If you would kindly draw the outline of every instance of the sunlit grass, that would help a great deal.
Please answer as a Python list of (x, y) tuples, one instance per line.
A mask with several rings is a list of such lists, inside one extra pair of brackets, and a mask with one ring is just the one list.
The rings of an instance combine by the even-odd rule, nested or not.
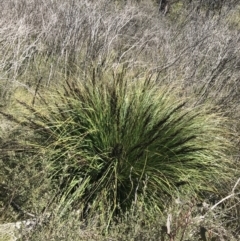
[(89, 212), (90, 207), (106, 205), (113, 215), (122, 210), (127, 210), (136, 199), (136, 195), (147, 203), (156, 205), (161, 209), (165, 204), (166, 200), (178, 191), (190, 190), (194, 193), (200, 193), (204, 191), (216, 191), (215, 187), (230, 176), (228, 169), (231, 162), (227, 155), (231, 145), (227, 139), (228, 133), (226, 126), (226, 119), (213, 112), (208, 104), (194, 107), (189, 104), (187, 99), (179, 99), (177, 86), (163, 85), (152, 78), (129, 78), (124, 69), (119, 74), (105, 75), (95, 72), (84, 81), (78, 80), (67, 81), (63, 90), (57, 90), (49, 98), (41, 97), (42, 105), (33, 106), (24, 102), (19, 101), (23, 109), (27, 110), (24, 121), (19, 121), (23, 127), (30, 128), (33, 132), (26, 144), (30, 148), (34, 147), (38, 153), (35, 157), (42, 156), (49, 162), (49, 176), (56, 185), (62, 190), (65, 204), (77, 208), (81, 202), (85, 206), (84, 211)]

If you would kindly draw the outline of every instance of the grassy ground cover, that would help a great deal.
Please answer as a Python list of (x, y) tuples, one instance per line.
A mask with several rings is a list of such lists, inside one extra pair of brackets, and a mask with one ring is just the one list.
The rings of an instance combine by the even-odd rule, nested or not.
[(239, 33), (236, 19), (239, 11), (234, 2), (222, 6), (221, 11), (209, 10), (206, 15), (206, 4), (199, 7), (192, 2), (189, 6), (185, 0), (172, 5), (168, 13), (164, 14), (158, 12), (157, 4), (153, 2), (119, 1), (43, 1), (11, 0), (2, 4), (0, 46), (0, 96), (1, 100), (0, 161), (0, 219), (2, 223), (38, 217), (40, 223), (30, 232), (23, 232), (23, 240), (189, 240), (238, 240), (240, 224), (239, 216), (239, 105)]

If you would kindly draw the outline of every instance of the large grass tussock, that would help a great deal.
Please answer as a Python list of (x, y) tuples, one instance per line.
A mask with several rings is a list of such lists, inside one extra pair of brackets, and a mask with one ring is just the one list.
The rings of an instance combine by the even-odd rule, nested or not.
[(104, 197), (107, 206), (114, 212), (127, 209), (136, 199), (136, 195), (144, 199), (146, 203), (157, 205), (160, 209), (164, 206), (166, 199), (181, 191), (191, 190), (199, 194), (205, 191), (216, 191), (215, 187), (228, 177), (229, 160), (227, 154), (230, 144), (227, 138), (229, 134), (226, 125), (226, 120), (219, 114), (213, 114), (210, 105), (206, 104), (195, 106), (188, 103), (188, 99), (180, 98), (178, 88), (170, 85), (166, 86), (156, 79), (149, 77), (140, 78), (136, 77), (129, 77), (124, 71), (111, 75), (98, 74), (95, 70), (92, 76), (84, 80), (67, 81), (63, 91), (56, 91), (52, 102), (42, 98), (40, 106), (35, 107), (20, 101), (21, 105), (31, 113), (31, 119), (27, 113), (21, 124), (34, 132), (34, 136), (30, 140), (30, 147), (34, 146), (39, 152), (38, 157), (44, 155), (49, 163), (50, 167), (49, 177), (63, 190), (64, 196), (77, 206), (84, 203), (85, 208), (90, 204), (102, 202)]

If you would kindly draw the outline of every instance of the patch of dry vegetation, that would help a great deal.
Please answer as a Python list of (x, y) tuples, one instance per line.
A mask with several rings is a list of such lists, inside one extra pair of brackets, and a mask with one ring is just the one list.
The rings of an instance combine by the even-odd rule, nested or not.
[[(0, 108), (1, 115), (0, 146), (0, 222), (20, 220), (51, 213), (51, 218), (36, 228), (34, 233), (26, 233), (22, 240), (167, 240), (171, 241), (184, 240), (238, 240), (240, 231), (239, 179), (240, 103), (239, 58), (240, 54), (239, 29), (237, 22), (239, 7), (236, 1), (230, 1), (221, 7), (221, 11), (210, 10), (206, 15), (206, 5), (197, 6), (195, 1), (180, 1), (174, 4), (166, 15), (159, 13), (156, 3), (147, 1), (117, 1), (101, 0), (96, 2), (88, 0), (57, 1), (37, 0), (10, 0), (1, 2), (0, 25)], [(168, 203), (161, 205), (160, 211), (156, 206), (145, 203), (146, 197), (139, 195), (140, 188), (137, 184), (129, 194), (135, 202), (128, 206), (128, 211), (121, 215), (121, 208), (118, 217), (110, 222), (108, 217), (112, 215), (112, 204), (107, 208), (109, 201), (103, 191), (100, 192), (104, 201), (97, 204), (91, 201), (97, 208), (86, 217), (80, 209), (86, 210), (86, 206), (76, 205), (76, 195), (71, 199), (68, 194), (73, 194), (78, 185), (75, 179), (70, 177), (83, 177), (67, 166), (61, 166), (58, 182), (52, 182), (53, 172), (50, 160), (58, 155), (58, 159), (70, 160), (73, 154), (65, 152), (61, 155), (63, 143), (71, 143), (70, 127), (66, 125), (69, 119), (76, 124), (74, 114), (79, 115), (88, 122), (102, 120), (102, 125), (88, 127), (100, 129), (99, 136), (91, 135), (85, 144), (93, 140), (104, 141), (100, 134), (105, 135), (106, 113), (102, 106), (108, 100), (125, 96), (125, 99), (116, 101), (117, 107), (121, 109), (121, 121), (125, 118), (132, 95), (114, 85), (110, 88), (117, 90), (117, 95), (104, 89), (79, 88), (78, 84), (96, 80), (100, 83), (103, 79), (111, 82), (114, 78), (120, 80), (127, 79), (132, 83), (146, 79), (155, 79), (157, 85), (164, 89), (174, 86), (171, 94), (181, 102), (186, 99), (186, 109), (197, 110), (211, 106), (210, 115), (219, 116), (219, 127), (224, 123), (225, 133), (214, 141), (214, 132), (203, 133), (210, 136), (212, 146), (226, 138), (227, 142), (221, 146), (223, 153), (215, 151), (216, 163), (223, 168), (219, 173), (224, 173), (230, 167), (219, 161), (224, 154), (231, 163), (230, 179), (225, 183), (206, 178), (208, 185), (200, 186), (206, 191), (197, 196), (193, 189), (171, 193)], [(88, 108), (96, 106), (102, 93), (103, 98), (94, 118), (86, 111), (63, 114), (63, 102), (71, 111), (74, 98), (84, 102), (87, 98)], [(136, 100), (131, 111), (136, 114), (147, 108), (156, 111), (158, 98), (143, 95), (142, 109), (135, 106)], [(53, 135), (45, 135), (49, 129), (59, 137), (54, 144), (49, 144)], [(135, 118), (125, 119), (129, 127), (124, 133), (131, 133), (134, 126), (129, 124)], [(140, 140), (146, 134), (139, 131), (135, 131), (136, 139)], [(64, 180), (71, 184), (69, 190), (60, 184)], [(153, 127), (147, 116), (143, 115), (141, 119)], [(126, 139), (117, 139), (131, 144), (130, 134)], [(82, 89), (90, 91), (88, 97), (83, 95)], [(171, 116), (169, 120), (176, 124), (177, 117)], [(110, 118), (117, 117), (117, 112), (111, 112)], [(206, 189), (214, 187), (215, 191), (210, 194)], [(181, 132), (181, 118), (179, 125), (174, 126)], [(65, 82), (74, 84), (70, 88), (65, 86)], [(99, 171), (102, 164), (98, 162), (99, 166), (92, 168)], [(168, 101), (168, 109), (175, 104)], [(103, 147), (99, 145), (95, 157)], [(145, 193), (153, 192), (157, 189), (148, 189)], [(91, 143), (88, 147), (88, 155), (91, 151)], [(156, 197), (164, 199), (159, 192)], [(148, 145), (150, 151), (156, 147)], [(152, 136), (146, 135), (146, 142)], [(158, 115), (150, 116), (150, 121)], [(111, 142), (116, 142), (114, 134)], [(126, 155), (127, 151), (119, 154), (115, 155)], [(131, 175), (125, 173), (126, 180)], [(54, 129), (58, 123), (59, 130)], [(169, 191), (165, 188), (164, 195)], [(231, 143), (230, 149), (227, 143)]]

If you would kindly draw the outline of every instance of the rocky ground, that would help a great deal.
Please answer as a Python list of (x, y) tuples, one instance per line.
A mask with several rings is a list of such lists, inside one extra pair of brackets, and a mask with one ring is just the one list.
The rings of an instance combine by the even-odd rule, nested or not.
[(12, 223), (0, 224), (0, 241), (15, 241), (20, 237), (23, 232), (27, 232), (33, 229), (33, 228), (36, 224), (36, 220), (32, 219), (32, 220), (21, 221), (14, 223)]

